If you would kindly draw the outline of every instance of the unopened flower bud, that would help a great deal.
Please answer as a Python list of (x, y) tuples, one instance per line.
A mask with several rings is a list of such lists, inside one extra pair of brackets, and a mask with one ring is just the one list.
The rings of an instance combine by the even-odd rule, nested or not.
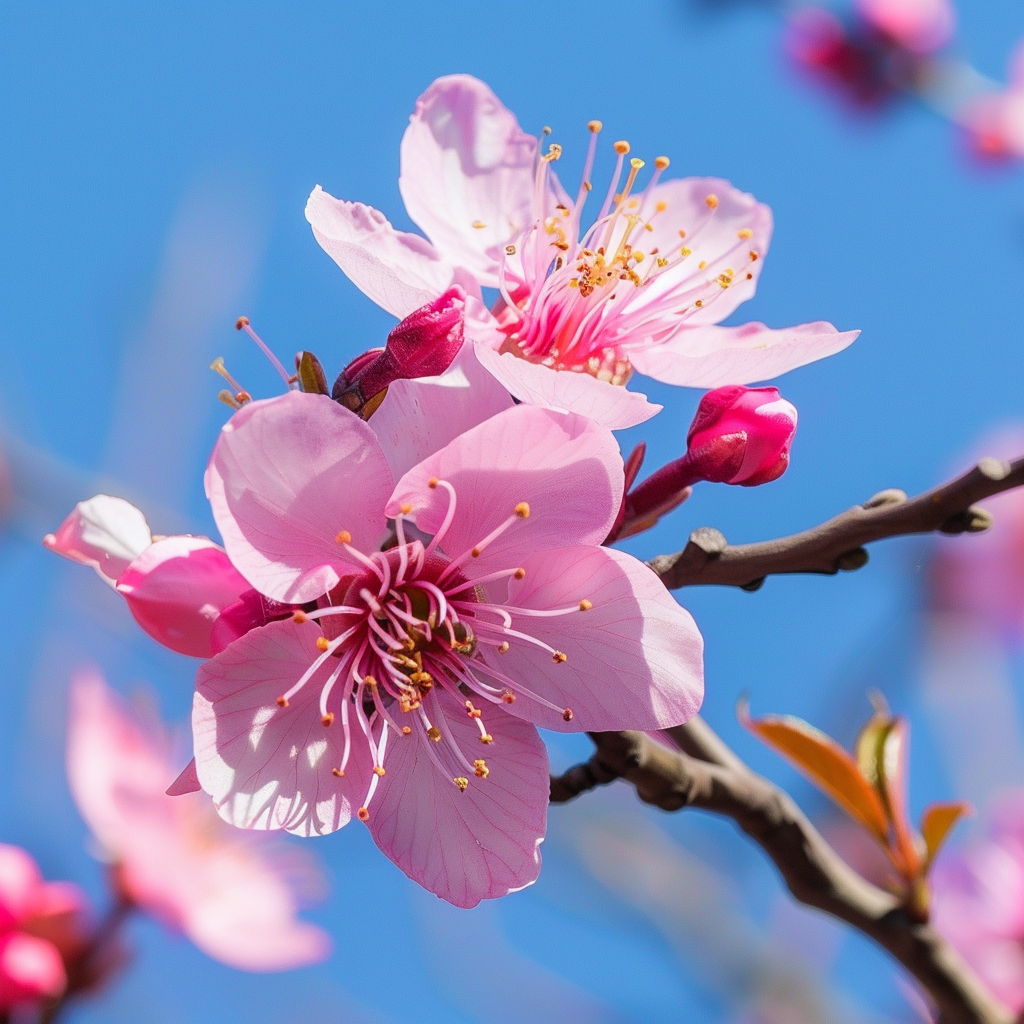
[(798, 416), (796, 408), (781, 396), (774, 386), (754, 389), (735, 385), (716, 389), (703, 396), (688, 434), (688, 450), (685, 458), (693, 474), (692, 483), (699, 479), (753, 487), (768, 482), (782, 475), (788, 466), (790, 449), (796, 430)]
[(365, 353), (347, 367), (335, 382), (332, 394), (336, 401), (357, 412), (362, 412), (375, 396), (382, 394), (390, 384), (397, 380), (436, 376), (448, 369), (463, 345), (465, 296), (461, 288), (455, 286), (438, 298), (415, 311), (399, 323), (389, 334), (385, 349)]

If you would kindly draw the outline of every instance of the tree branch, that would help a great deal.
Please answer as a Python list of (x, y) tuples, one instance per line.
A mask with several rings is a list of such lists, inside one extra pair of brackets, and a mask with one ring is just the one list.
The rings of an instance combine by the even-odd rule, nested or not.
[(749, 769), (700, 718), (670, 732), (686, 753), (672, 751), (640, 732), (589, 733), (597, 748), (590, 761), (552, 779), (551, 801), (558, 804), (619, 777), (631, 783), (643, 801), (670, 812), (691, 806), (731, 818), (769, 855), (796, 900), (843, 920), (880, 944), (916, 978), (938, 1008), (938, 1024), (1013, 1024), (1013, 1016), (990, 995), (956, 953), (931, 926), (911, 918), (897, 898), (861, 878), (832, 849), (787, 794)]
[(697, 584), (733, 585), (756, 591), (768, 575), (784, 573), (832, 574), (859, 569), (869, 560), (864, 545), (888, 537), (936, 531), (951, 534), (985, 531), (992, 523), (991, 514), (973, 503), (1024, 484), (1024, 456), (1009, 463), (990, 458), (983, 459), (971, 470), (948, 483), (910, 499), (900, 490), (887, 490), (813, 528), (784, 538), (754, 544), (730, 545), (718, 530), (706, 527), (695, 530), (682, 552), (655, 557), (649, 564), (670, 590)]

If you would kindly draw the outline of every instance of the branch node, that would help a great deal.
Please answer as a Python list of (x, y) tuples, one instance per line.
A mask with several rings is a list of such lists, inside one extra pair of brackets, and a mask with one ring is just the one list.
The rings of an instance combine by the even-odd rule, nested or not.
[(939, 527), (939, 531), (945, 534), (978, 533), (988, 530), (994, 522), (994, 518), (991, 512), (978, 506), (972, 506), (967, 509), (950, 517)]
[(902, 489), (890, 488), (879, 492), (863, 503), (863, 508), (869, 509), (898, 504), (908, 500), (908, 495)]
[(1004, 480), (1011, 473), (1011, 467), (1009, 463), (1001, 460), (990, 457), (984, 457), (978, 462), (977, 469), (981, 475), (990, 480), (997, 482)]
[(692, 532), (689, 538), (689, 543), (700, 549), (707, 556), (719, 555), (727, 546), (727, 541), (724, 535), (718, 530), (712, 527), (700, 527)]
[(864, 547), (858, 547), (842, 554), (835, 559), (835, 566), (837, 571), (854, 571), (860, 569), (869, 562), (869, 553)]
[(763, 586), (766, 576), (762, 576), (740, 585), (740, 589), (747, 592), (756, 592)]

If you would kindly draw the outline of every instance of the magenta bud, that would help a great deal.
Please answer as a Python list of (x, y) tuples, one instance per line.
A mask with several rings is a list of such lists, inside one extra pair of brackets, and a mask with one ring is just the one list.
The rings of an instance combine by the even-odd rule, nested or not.
[(691, 482), (699, 479), (750, 486), (766, 483), (781, 476), (789, 464), (790, 450), (797, 426), (798, 413), (793, 405), (781, 397), (776, 387), (752, 388), (735, 385), (715, 389), (704, 396), (688, 433), (688, 449), (685, 459), (693, 476)]
[(347, 407), (358, 410), (395, 381), (440, 375), (449, 367), (462, 347), (464, 336), (465, 295), (461, 288), (454, 286), (438, 298), (418, 309), (399, 323), (390, 333), (384, 351), (376, 350), (374, 357), (366, 353), (347, 367), (335, 384), (333, 397)]

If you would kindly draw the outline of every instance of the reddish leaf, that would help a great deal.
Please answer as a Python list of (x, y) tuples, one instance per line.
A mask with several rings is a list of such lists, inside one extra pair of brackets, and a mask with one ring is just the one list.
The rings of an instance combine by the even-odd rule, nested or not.
[(925, 873), (929, 869), (937, 854), (953, 827), (960, 818), (974, 813), (971, 805), (965, 802), (950, 802), (930, 804), (922, 814), (920, 830), (925, 842), (927, 851), (924, 866)]
[(887, 848), (889, 828), (885, 811), (880, 796), (860, 771), (854, 758), (832, 739), (802, 720), (789, 716), (768, 716), (755, 720), (749, 718), (746, 703), (742, 702), (738, 710), (740, 721), (752, 732), (792, 763), (795, 767)]

